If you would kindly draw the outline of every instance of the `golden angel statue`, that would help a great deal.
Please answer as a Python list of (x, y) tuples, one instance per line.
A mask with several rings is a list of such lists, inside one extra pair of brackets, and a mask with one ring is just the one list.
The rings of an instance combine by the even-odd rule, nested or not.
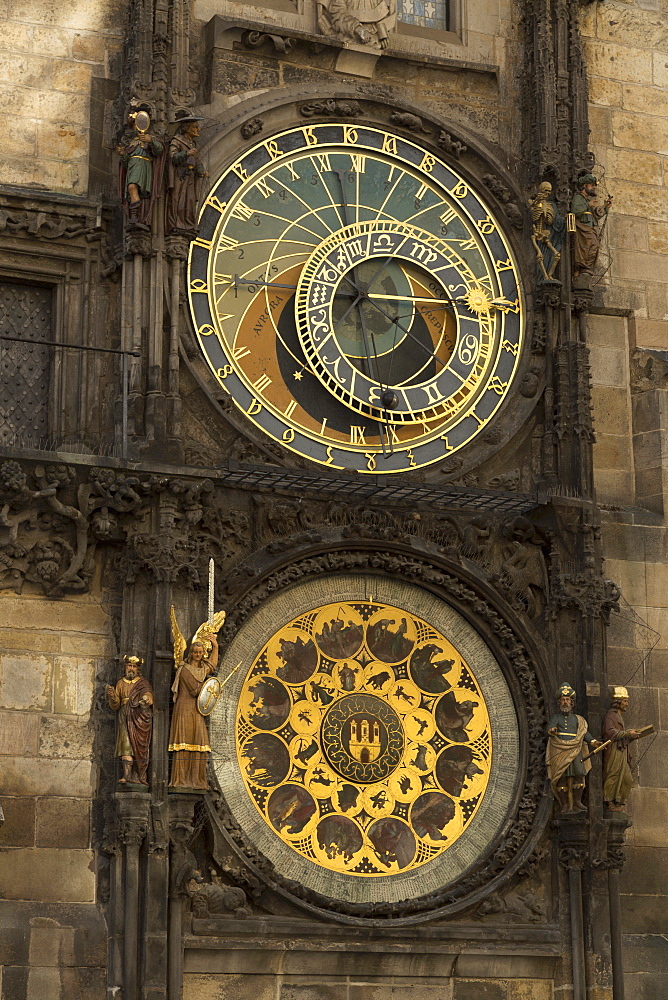
[(218, 665), (218, 646), (216, 635), (226, 619), (224, 610), (214, 614), (211, 607), (208, 621), (200, 625), (189, 645), (180, 631), (173, 605), (170, 612), (176, 673), (172, 687), (174, 706), (171, 723), (168, 750), (173, 753), (170, 788), (205, 791), (209, 788), (206, 775), (207, 758), (210, 748), (205, 717), (214, 708), (220, 689), (220, 681), (212, 677)]

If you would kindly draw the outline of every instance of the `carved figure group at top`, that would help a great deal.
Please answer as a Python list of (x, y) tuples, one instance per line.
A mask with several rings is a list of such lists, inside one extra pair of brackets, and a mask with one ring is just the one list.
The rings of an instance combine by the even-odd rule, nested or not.
[(329, 36), (338, 36), (350, 43), (383, 49), (387, 47), (389, 35), (396, 25), (396, 0), (323, 0), (319, 5), (318, 26), (320, 33)]
[(202, 163), (197, 143), (202, 117), (193, 114), (181, 113), (176, 120), (177, 131), (170, 140), (167, 151), (163, 141), (150, 133), (151, 120), (147, 111), (143, 109), (129, 113), (127, 126), (116, 148), (120, 160), (119, 195), (127, 213), (129, 224), (139, 227), (151, 225), (153, 204), (160, 197), (166, 159), (167, 171), (165, 218), (165, 232), (194, 236), (197, 229), (197, 211), (202, 181), (209, 175)]
[(602, 206), (598, 204), (597, 187), (597, 179), (592, 173), (580, 173), (575, 182), (575, 191), (571, 205), (571, 212), (575, 219), (575, 231), (573, 237), (573, 281), (578, 286), (588, 288), (600, 249), (602, 231), (599, 227), (599, 220), (606, 218), (612, 202), (612, 196), (608, 196)]

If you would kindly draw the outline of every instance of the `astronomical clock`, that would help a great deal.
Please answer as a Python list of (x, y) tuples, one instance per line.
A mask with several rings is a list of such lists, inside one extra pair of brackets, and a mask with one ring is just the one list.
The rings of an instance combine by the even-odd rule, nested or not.
[[(524, 349), (525, 310), (517, 260), (500, 223), (469, 177), (436, 152), (379, 124), (330, 120), (286, 127), (254, 140), (212, 180), (188, 260), (190, 314), (204, 355), (221, 389), (261, 433), (317, 467), (379, 477), (435, 466), (477, 440), (511, 394)], [(234, 823), (290, 890), (352, 914), (438, 895), (469, 876), (502, 842), (510, 810), (518, 804), (524, 766), (517, 687), (484, 631), (443, 596), (388, 573), (337, 570), (267, 593), (229, 638), (224, 662), (236, 668), (210, 720), (210, 738), (217, 780)]]
[(218, 381), (239, 409), (267, 436), (303, 457), (330, 469), (382, 475), (433, 465), (472, 442), (494, 417), (509, 391), (523, 347), (524, 310), (516, 260), (496, 218), (480, 196), (453, 166), (413, 141), (378, 127), (333, 122), (290, 128), (258, 142), (235, 160), (212, 186), (201, 213), (199, 236), (191, 246), (189, 266), (190, 308), (202, 350)]

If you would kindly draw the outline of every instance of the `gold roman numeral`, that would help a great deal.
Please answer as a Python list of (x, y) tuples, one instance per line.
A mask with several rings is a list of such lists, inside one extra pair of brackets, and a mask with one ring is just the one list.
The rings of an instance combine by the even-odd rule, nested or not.
[(257, 381), (253, 383), (253, 387), (259, 392), (263, 392), (272, 382), (272, 379), (267, 376), (264, 372)]

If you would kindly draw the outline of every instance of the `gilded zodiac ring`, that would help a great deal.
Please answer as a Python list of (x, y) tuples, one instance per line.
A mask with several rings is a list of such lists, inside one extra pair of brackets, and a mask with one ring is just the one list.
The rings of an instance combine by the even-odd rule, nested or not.
[(490, 776), (493, 751), (489, 713), (473, 667), (447, 636), (406, 608), (371, 599), (317, 606), (281, 626), (265, 643), (249, 667), (239, 695), (235, 721), (237, 762), (248, 796), (270, 831), (292, 850), (316, 866), (349, 875), (371, 877), (398, 873), (417, 868), (447, 851), (467, 829), (484, 796)]
[[(480, 379), (490, 354), (490, 330), (473, 317), (466, 301), (450, 290), (467, 288), (468, 266), (452, 246), (423, 230), (393, 222), (379, 221), (352, 224), (321, 243), (306, 262), (299, 281), (295, 306), (300, 340), (307, 360), (334, 396), (363, 413), (399, 423), (446, 411), (448, 399), (465, 383), (471, 386)], [(432, 326), (436, 341), (432, 348), (441, 360), (441, 370), (436, 373), (423, 373), (396, 386), (390, 404), (375, 373), (378, 362), (411, 337), (412, 314), (420, 315)], [(367, 320), (362, 330), (349, 329), (361, 302), (374, 308), (372, 324)], [(370, 261), (376, 265), (368, 283), (360, 278), (355, 269)], [(369, 373), (362, 371), (355, 361), (367, 357)], [(466, 338), (466, 349), (453, 351), (455, 342), (460, 346)], [(454, 338), (450, 317), (455, 317)]]

